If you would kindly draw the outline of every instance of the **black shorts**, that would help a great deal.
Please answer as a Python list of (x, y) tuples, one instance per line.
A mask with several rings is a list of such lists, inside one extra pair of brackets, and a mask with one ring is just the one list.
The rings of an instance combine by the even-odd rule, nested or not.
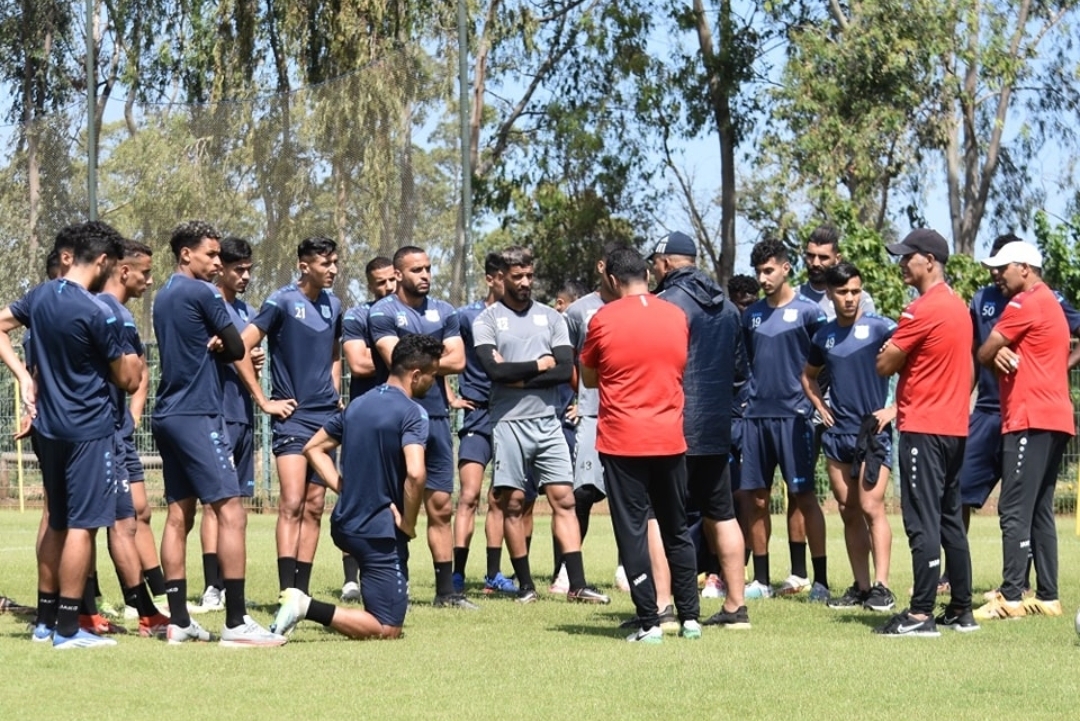
[(704, 517), (714, 521), (732, 520), (736, 517), (732, 493), (729, 457), (727, 454), (686, 456), (688, 492), (691, 503)]

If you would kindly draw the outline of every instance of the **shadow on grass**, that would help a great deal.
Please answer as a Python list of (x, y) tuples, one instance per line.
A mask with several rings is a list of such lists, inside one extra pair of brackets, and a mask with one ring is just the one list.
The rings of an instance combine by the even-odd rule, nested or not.
[(840, 612), (833, 616), (833, 621), (838, 623), (862, 625), (872, 630), (882, 626), (890, 619), (893, 613), (866, 613), (865, 612)]
[(589, 624), (560, 624), (548, 628), (548, 630), (564, 633), (568, 635), (586, 635), (621, 640), (625, 638), (628, 632), (627, 629), (620, 629), (609, 625)]

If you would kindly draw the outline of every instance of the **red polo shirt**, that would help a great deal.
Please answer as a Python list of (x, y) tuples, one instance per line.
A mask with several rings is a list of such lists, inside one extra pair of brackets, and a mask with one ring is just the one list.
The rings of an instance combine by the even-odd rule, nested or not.
[(1010, 346), (1018, 355), (1020, 360), (1014, 372), (998, 376), (1001, 393), (1002, 432), (1006, 433), (1032, 429), (1064, 432), (1075, 435), (1073, 408), (1069, 393), (1067, 358), (1070, 344), (1069, 328), (1057, 298), (1044, 283), (1039, 283), (1028, 290), (1017, 294), (1011, 298), (994, 329), (1010, 341)]
[(972, 346), (973, 342), (973, 326), (967, 306), (946, 283), (939, 283), (911, 303), (901, 314), (897, 328), (890, 342), (908, 355), (906, 363), (900, 371), (897, 389), (897, 425), (899, 431), (958, 437), (967, 437), (973, 378)]
[(689, 330), (686, 314), (674, 304), (647, 294), (628, 296), (607, 304), (595, 313), (589, 324), (585, 343), (580, 355), (581, 366), (597, 369), (599, 379), (599, 407), (596, 448), (605, 454), (623, 456), (666, 456), (684, 453), (687, 447), (683, 433), (684, 398), (682, 380), (688, 352)]

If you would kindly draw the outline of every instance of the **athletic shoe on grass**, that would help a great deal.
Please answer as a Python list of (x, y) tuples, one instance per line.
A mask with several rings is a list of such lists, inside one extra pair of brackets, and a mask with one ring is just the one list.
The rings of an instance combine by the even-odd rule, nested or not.
[(192, 619), (187, 627), (183, 627), (170, 623), (167, 627), (166, 635), (167, 641), (170, 645), (176, 645), (188, 642), (207, 642), (211, 640), (211, 635), (196, 622)]
[(870, 590), (862, 604), (865, 609), (878, 612), (887, 612), (892, 610), (895, 605), (895, 598), (892, 592), (881, 583), (876, 583)]
[(79, 624), (81, 628), (92, 634), (101, 635), (123, 635), (128, 633), (127, 629), (113, 623), (99, 614), (91, 615), (79, 615)]
[(21, 604), (12, 598), (0, 595), (0, 614), (7, 613), (22, 616), (29, 616), (36, 614), (36, 608), (31, 607)]
[(663, 632), (657, 625), (648, 629), (639, 629), (625, 638), (628, 642), (649, 644), (654, 645), (662, 643), (663, 637)]
[(31, 640), (36, 643), (50, 642), (53, 637), (54, 630), (43, 623), (37, 623), (30, 626), (31, 634)]
[(688, 620), (683, 622), (679, 633), (680, 637), (692, 640), (696, 640), (701, 638), (702, 630), (700, 623), (696, 620)]
[(827, 603), (830, 598), (830, 591), (828, 587), (816, 581), (812, 585), (808, 597), (808, 601), (814, 603)]
[(883, 625), (874, 629), (874, 633), (889, 637), (939, 637), (940, 635), (933, 616), (929, 616), (925, 619), (917, 619), (906, 609), (892, 617)]
[(159, 613), (149, 616), (139, 617), (138, 635), (142, 637), (149, 637), (162, 638), (166, 637), (169, 623), (169, 618)]
[(341, 591), (341, 598), (344, 601), (359, 602), (362, 600), (362, 595), (360, 587), (358, 583), (354, 581), (350, 581), (343, 584)]
[(569, 583), (568, 576), (565, 565), (561, 565), (558, 573), (548, 589), (549, 594), (561, 595), (567, 593), (569, 590)]
[(744, 592), (744, 598), (748, 600), (771, 598), (773, 597), (773, 588), (756, 580), (746, 585)]
[(610, 598), (600, 592), (594, 587), (587, 585), (579, 589), (571, 589), (566, 595), (568, 601), (573, 602), (605, 605), (610, 603)]
[[(223, 627), (219, 644), (223, 647), (247, 648), (256, 647), (275, 647), (283, 645), (287, 642), (287, 638), (283, 635), (267, 630), (249, 616), (245, 615), (243, 624), (233, 628)], [(295, 591), (300, 592), (296, 589), (285, 589)]]
[(1015, 619), (1025, 617), (1027, 613), (1023, 601), (1008, 601), (999, 593), (995, 598), (977, 609), (973, 613), (975, 620)]
[(1059, 600), (1042, 600), (1035, 598), (1029, 598), (1022, 602), (1026, 612), (1030, 615), (1060, 616), (1064, 613)]
[(530, 604), (535, 602), (539, 599), (537, 592), (534, 588), (522, 588), (517, 593), (514, 600), (518, 603), (523, 604)]
[(614, 582), (616, 587), (619, 591), (626, 592), (630, 592), (630, 587), (624, 566), (620, 565), (616, 569)]
[(830, 598), (826, 604), (828, 608), (839, 610), (844, 610), (856, 608), (862, 605), (868, 596), (870, 592), (862, 591), (854, 583), (839, 597)]
[(453, 593), (453, 594), (436, 595), (433, 601), (433, 606), (437, 608), (455, 608), (463, 610), (479, 610), (480, 607), (470, 601), (462, 594)]
[(809, 579), (792, 574), (779, 585), (776, 589), (776, 594), (782, 596), (795, 595), (800, 593), (810, 587), (811, 583)]
[(486, 594), (496, 594), (515, 595), (519, 592), (517, 586), (500, 572), (493, 577), (485, 577), (485, 583), (483, 591)]
[(205, 590), (202, 596), (199, 604), (204, 612), (220, 611), (224, 610), (224, 595), (222, 590), (212, 586), (208, 586)]
[(971, 632), (979, 630), (980, 627), (975, 620), (971, 610), (967, 609), (962, 611), (955, 609), (947, 605), (942, 614), (936, 617), (935, 621), (938, 626), (947, 627), (959, 632)]
[(726, 589), (724, 583), (717, 574), (708, 574), (701, 592), (701, 597), (707, 599), (713, 599), (724, 598), (726, 595)]
[(115, 640), (97, 635), (80, 628), (74, 635), (66, 637), (54, 634), (52, 640), (54, 649), (62, 650), (114, 646), (118, 644)]
[(702, 624), (707, 626), (711, 625), (715, 625), (734, 630), (747, 630), (751, 628), (747, 607), (744, 605), (733, 611), (728, 611), (722, 608), (720, 611), (706, 619)]

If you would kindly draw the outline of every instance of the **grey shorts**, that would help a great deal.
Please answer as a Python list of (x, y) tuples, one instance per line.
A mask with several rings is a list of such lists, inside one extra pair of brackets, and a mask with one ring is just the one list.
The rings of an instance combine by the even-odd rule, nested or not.
[(536, 484), (540, 488), (550, 484), (572, 484), (574, 475), (569, 450), (559, 418), (552, 417), (498, 421), (494, 426), (492, 436), (494, 463), (492, 487), (497, 488), (509, 488), (525, 491), (528, 486), (529, 469)]
[(576, 428), (576, 436), (574, 460), (574, 490), (590, 484), (606, 495), (603, 470), (596, 447), (597, 425), (597, 417), (584, 416), (579, 418)]

